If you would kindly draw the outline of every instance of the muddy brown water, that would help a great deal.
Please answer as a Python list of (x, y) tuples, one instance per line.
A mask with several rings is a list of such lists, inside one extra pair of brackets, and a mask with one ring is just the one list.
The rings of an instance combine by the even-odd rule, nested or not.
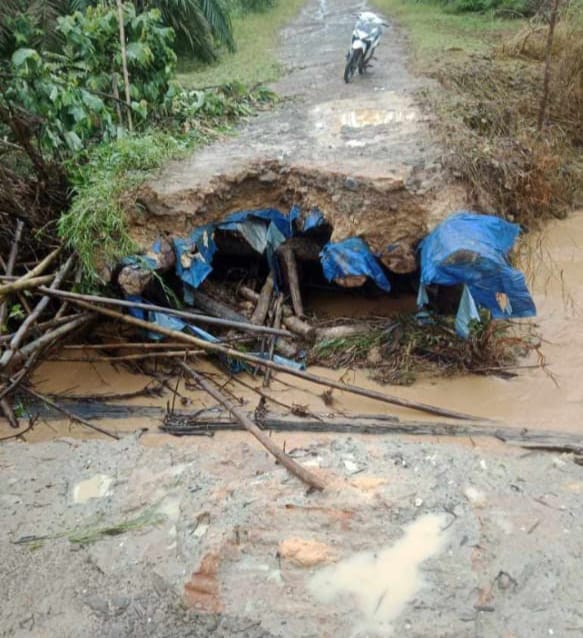
[[(547, 369), (517, 369), (517, 377), (509, 379), (473, 375), (448, 379), (427, 378), (407, 388), (386, 386), (385, 391), (407, 398), (471, 413), (477, 416), (496, 418), (508, 425), (560, 431), (580, 432), (583, 396), (578, 374), (583, 367), (583, 328), (580, 321), (583, 303), (583, 211), (578, 211), (567, 220), (552, 222), (541, 236), (529, 238), (530, 267), (535, 272), (531, 283), (538, 310), (537, 324), (544, 341), (542, 349), (546, 359)], [(93, 363), (53, 361), (44, 363), (37, 371), (34, 380), (40, 391), (72, 396), (136, 391), (152, 381), (149, 377), (131, 373), (107, 363)], [(289, 405), (303, 405), (316, 412), (369, 413), (391, 413), (403, 418), (428, 418), (420, 413), (381, 404), (373, 400), (333, 391), (333, 406), (327, 406), (322, 399), (322, 388), (285, 375), (277, 375), (270, 391), (275, 398)], [(402, 309), (402, 302), (379, 298), (365, 301), (349, 297), (345, 301), (323, 294), (315, 305), (323, 315), (350, 315), (359, 317)], [(157, 445), (172, 440), (168, 435), (156, 434), (160, 420), (156, 418), (103, 419), (100, 424), (114, 431), (129, 432), (144, 428), (149, 428), (148, 443)], [(25, 438), (31, 442), (64, 436), (81, 437), (98, 436), (75, 424), (52, 420), (38, 424)], [(338, 371), (315, 368), (317, 374), (377, 389), (384, 389), (367, 378), (367, 371)], [(179, 390), (186, 398), (188, 408), (210, 407), (214, 403), (207, 397), (180, 384)], [(162, 413), (170, 397), (168, 392), (164, 397), (137, 398), (123, 401), (125, 405), (158, 406)], [(257, 404), (257, 396), (234, 381), (228, 386), (252, 407)], [(299, 445), (303, 436), (286, 434), (277, 438)], [(220, 437), (249, 438), (243, 433), (224, 433)], [(526, 366), (537, 362), (535, 356), (520, 362)], [(209, 362), (200, 362), (206, 370), (217, 373)], [(196, 446), (213, 444), (196, 437)]]

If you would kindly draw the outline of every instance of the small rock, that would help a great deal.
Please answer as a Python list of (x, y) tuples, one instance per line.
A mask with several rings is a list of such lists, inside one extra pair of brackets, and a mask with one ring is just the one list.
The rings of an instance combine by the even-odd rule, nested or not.
[(281, 542), (279, 546), (279, 554), (280, 558), (284, 559), (300, 567), (309, 567), (333, 561), (335, 556), (331, 547), (321, 542), (299, 538), (290, 538)]
[(485, 494), (476, 488), (471, 486), (469, 486), (464, 490), (464, 494), (470, 503), (471, 503), (477, 507), (483, 507), (486, 503), (486, 498)]
[(376, 365), (382, 362), (383, 359), (380, 347), (378, 346), (373, 346), (369, 351), (367, 355), (367, 362), (372, 365)]
[(220, 559), (218, 553), (208, 553), (203, 558), (197, 571), (193, 573), (190, 580), (184, 585), (184, 598), (185, 604), (200, 613), (211, 614), (222, 613), (223, 606), (219, 596), (219, 585), (217, 576)]
[(358, 182), (355, 178), (351, 177), (347, 177), (344, 181), (344, 188), (351, 191), (356, 191), (358, 188)]

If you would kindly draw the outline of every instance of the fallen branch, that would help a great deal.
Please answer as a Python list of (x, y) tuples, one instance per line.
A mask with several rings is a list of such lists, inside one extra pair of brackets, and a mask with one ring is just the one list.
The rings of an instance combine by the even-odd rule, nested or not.
[(238, 407), (219, 390), (214, 383), (205, 379), (199, 374), (193, 370), (185, 363), (181, 363), (181, 368), (194, 379), (199, 386), (228, 410), (241, 424), (250, 433), (290, 472), (312, 488), (320, 491), (324, 489), (326, 484), (323, 480), (301, 466), (276, 445), (270, 437), (264, 432)]
[(394, 396), (329, 379), (313, 374), (280, 364), (274, 361), (270, 361), (221, 345), (205, 341), (196, 337), (151, 323), (79, 300), (75, 300), (74, 304), (91, 311), (96, 312), (142, 329), (149, 330), (165, 336), (192, 344), (208, 352), (225, 355), (239, 360), (248, 362), (260, 368), (268, 368), (321, 385), (395, 405), (445, 417), (462, 420), (478, 420), (475, 416)]

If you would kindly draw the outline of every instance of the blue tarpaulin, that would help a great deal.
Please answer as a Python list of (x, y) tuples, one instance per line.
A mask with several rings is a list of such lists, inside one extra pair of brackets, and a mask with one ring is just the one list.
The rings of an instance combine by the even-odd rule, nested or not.
[(360, 238), (354, 237), (335, 243), (331, 242), (325, 245), (320, 254), (321, 262), (324, 275), (328, 281), (333, 281), (339, 278), (350, 276), (366, 276), (375, 282), (377, 286), (387, 292), (391, 289), (390, 284), (382, 268), (365, 241)]
[(421, 306), (426, 298), (424, 287), (432, 284), (465, 286), (463, 302), (459, 310), (468, 315), (467, 321), (458, 316), (458, 332), (466, 337), (468, 320), (477, 316), (476, 306), (488, 309), (494, 319), (529, 317), (536, 315), (536, 308), (527, 287), (524, 275), (510, 265), (508, 256), (520, 233), (520, 227), (497, 217), (462, 211), (448, 218), (433, 230), (420, 244), (419, 251), (421, 264), (420, 291)]

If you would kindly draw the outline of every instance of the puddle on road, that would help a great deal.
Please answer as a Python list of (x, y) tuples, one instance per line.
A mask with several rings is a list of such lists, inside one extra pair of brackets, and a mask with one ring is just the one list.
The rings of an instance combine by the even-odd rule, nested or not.
[(98, 474), (88, 479), (87, 479), (76, 484), (73, 490), (73, 499), (75, 503), (82, 504), (87, 503), (89, 500), (97, 498), (102, 498), (108, 494), (110, 486), (113, 482), (112, 478), (102, 474)]
[(386, 124), (402, 122), (410, 122), (418, 119), (418, 112), (414, 110), (397, 110), (375, 109), (364, 109), (355, 110), (341, 113), (338, 120), (341, 127), (358, 128), (362, 128), (368, 126), (378, 126)]
[(324, 568), (311, 579), (309, 588), (314, 597), (323, 604), (337, 603), (342, 604), (344, 599), (352, 600), (360, 615), (351, 636), (389, 635), (392, 631), (391, 624), (402, 612), (407, 604), (425, 584), (419, 568), (424, 561), (440, 552), (444, 547), (447, 535), (443, 530), (445, 519), (444, 515), (429, 514), (419, 518), (405, 529), (404, 536), (393, 545), (376, 552), (362, 552), (342, 561), (336, 565)]

